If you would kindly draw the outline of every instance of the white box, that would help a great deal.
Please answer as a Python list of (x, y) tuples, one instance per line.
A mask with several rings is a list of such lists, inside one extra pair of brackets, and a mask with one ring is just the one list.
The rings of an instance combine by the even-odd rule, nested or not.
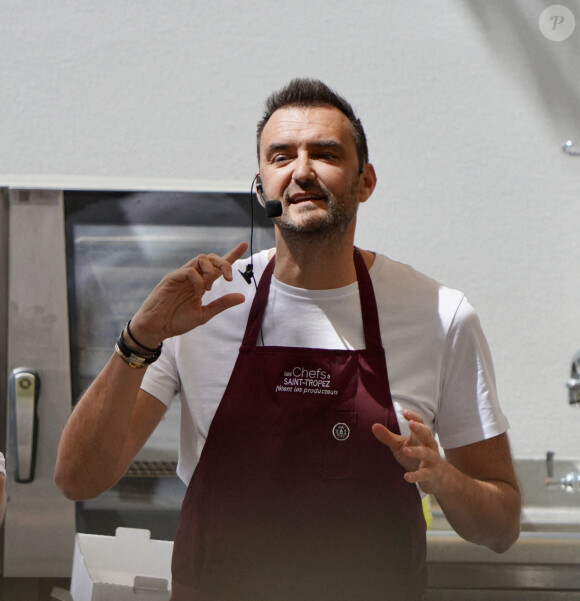
[(171, 557), (174, 542), (151, 540), (149, 530), (125, 528), (117, 528), (115, 537), (84, 534), (76, 534), (71, 584), (71, 594), (74, 601), (169, 601), (171, 594)]

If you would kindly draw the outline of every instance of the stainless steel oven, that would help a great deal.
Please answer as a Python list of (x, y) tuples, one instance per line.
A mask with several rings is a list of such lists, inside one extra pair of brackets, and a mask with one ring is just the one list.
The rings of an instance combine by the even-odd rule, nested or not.
[[(186, 191), (150, 189), (66, 189), (63, 185), (54, 189), (27, 189), (5, 188), (1, 189), (0, 320), (0, 446), (7, 458), (9, 500), (3, 532), (3, 575), (13, 577), (69, 577), (75, 531), (111, 535), (117, 526), (148, 528), (154, 538), (173, 539), (184, 488), (175, 474), (180, 410), (176, 402), (123, 478), (115, 487), (94, 500), (75, 504), (66, 500), (52, 482), (58, 438), (74, 404), (108, 359), (119, 331), (162, 276), (201, 252), (224, 253), (240, 241), (248, 239), (251, 216), (249, 193), (218, 186)], [(274, 229), (261, 210), (254, 211), (254, 250), (274, 245)]]

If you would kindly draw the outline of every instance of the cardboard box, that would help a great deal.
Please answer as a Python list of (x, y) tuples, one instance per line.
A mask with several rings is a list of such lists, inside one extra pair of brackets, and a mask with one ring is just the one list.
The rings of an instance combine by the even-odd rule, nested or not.
[(117, 528), (115, 537), (84, 534), (76, 534), (71, 585), (71, 594), (74, 601), (169, 601), (171, 594), (171, 559), (173, 542), (150, 540), (150, 532), (146, 530), (126, 528)]

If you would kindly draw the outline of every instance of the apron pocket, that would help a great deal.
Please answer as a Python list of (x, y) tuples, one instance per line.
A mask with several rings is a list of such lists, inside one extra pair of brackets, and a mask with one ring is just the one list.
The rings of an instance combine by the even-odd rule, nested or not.
[(354, 411), (327, 411), (325, 415), (324, 454), (324, 462), (323, 475), (325, 479), (354, 479), (356, 475), (356, 445), (357, 433), (356, 426), (358, 414)]

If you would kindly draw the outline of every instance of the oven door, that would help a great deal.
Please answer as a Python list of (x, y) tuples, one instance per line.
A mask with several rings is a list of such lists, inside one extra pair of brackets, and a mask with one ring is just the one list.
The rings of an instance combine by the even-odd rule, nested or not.
[[(112, 535), (118, 526), (147, 528), (155, 539), (173, 540), (185, 487), (176, 476), (180, 405), (176, 402), (119, 483), (95, 499), (78, 503), (68, 502), (52, 481), (59, 437), (74, 404), (111, 356), (118, 333), (162, 276), (202, 252), (224, 253), (242, 240), (248, 240), (252, 213), (248, 193), (209, 191), (3, 190), (0, 226), (9, 233), (8, 264), (0, 263), (0, 276), (7, 271), (8, 291), (0, 300), (8, 309), (8, 321), (0, 323), (8, 332), (3, 374), (11, 398), (1, 399), (8, 436), (0, 448), (7, 454), (9, 500), (4, 533), (4, 576), (70, 576), (75, 532)], [(262, 210), (254, 212), (253, 251), (274, 245), (274, 229)]]
[(71, 401), (63, 197), (59, 191), (4, 190), (1, 195), (0, 223), (2, 227), (2, 265), (0, 269), (2, 296), (0, 307), (8, 320), (1, 325), (0, 340), (5, 341), (0, 358), (3, 377), (2, 397), (0, 403), (6, 436), (1, 445), (6, 455), (8, 500), (4, 525), (3, 574), (7, 577), (70, 577), (75, 528), (74, 504), (66, 499), (54, 484), (53, 478), (57, 447), (61, 431), (70, 413)]
[[(271, 223), (260, 209), (253, 217), (248, 193), (211, 191), (182, 192), (172, 191), (69, 191), (64, 192), (67, 250), (68, 291), (72, 394), (74, 404), (110, 357), (118, 334), (149, 293), (165, 274), (181, 266), (200, 253), (214, 252), (222, 255), (248, 237), (252, 216), (254, 223), (253, 249), (274, 246), (274, 231)], [(176, 475), (180, 412), (179, 403), (176, 398), (159, 426), (136, 458), (123, 478), (111, 489), (95, 499), (76, 504), (77, 532), (112, 535), (118, 526), (148, 529), (154, 539), (173, 540), (186, 487)]]

